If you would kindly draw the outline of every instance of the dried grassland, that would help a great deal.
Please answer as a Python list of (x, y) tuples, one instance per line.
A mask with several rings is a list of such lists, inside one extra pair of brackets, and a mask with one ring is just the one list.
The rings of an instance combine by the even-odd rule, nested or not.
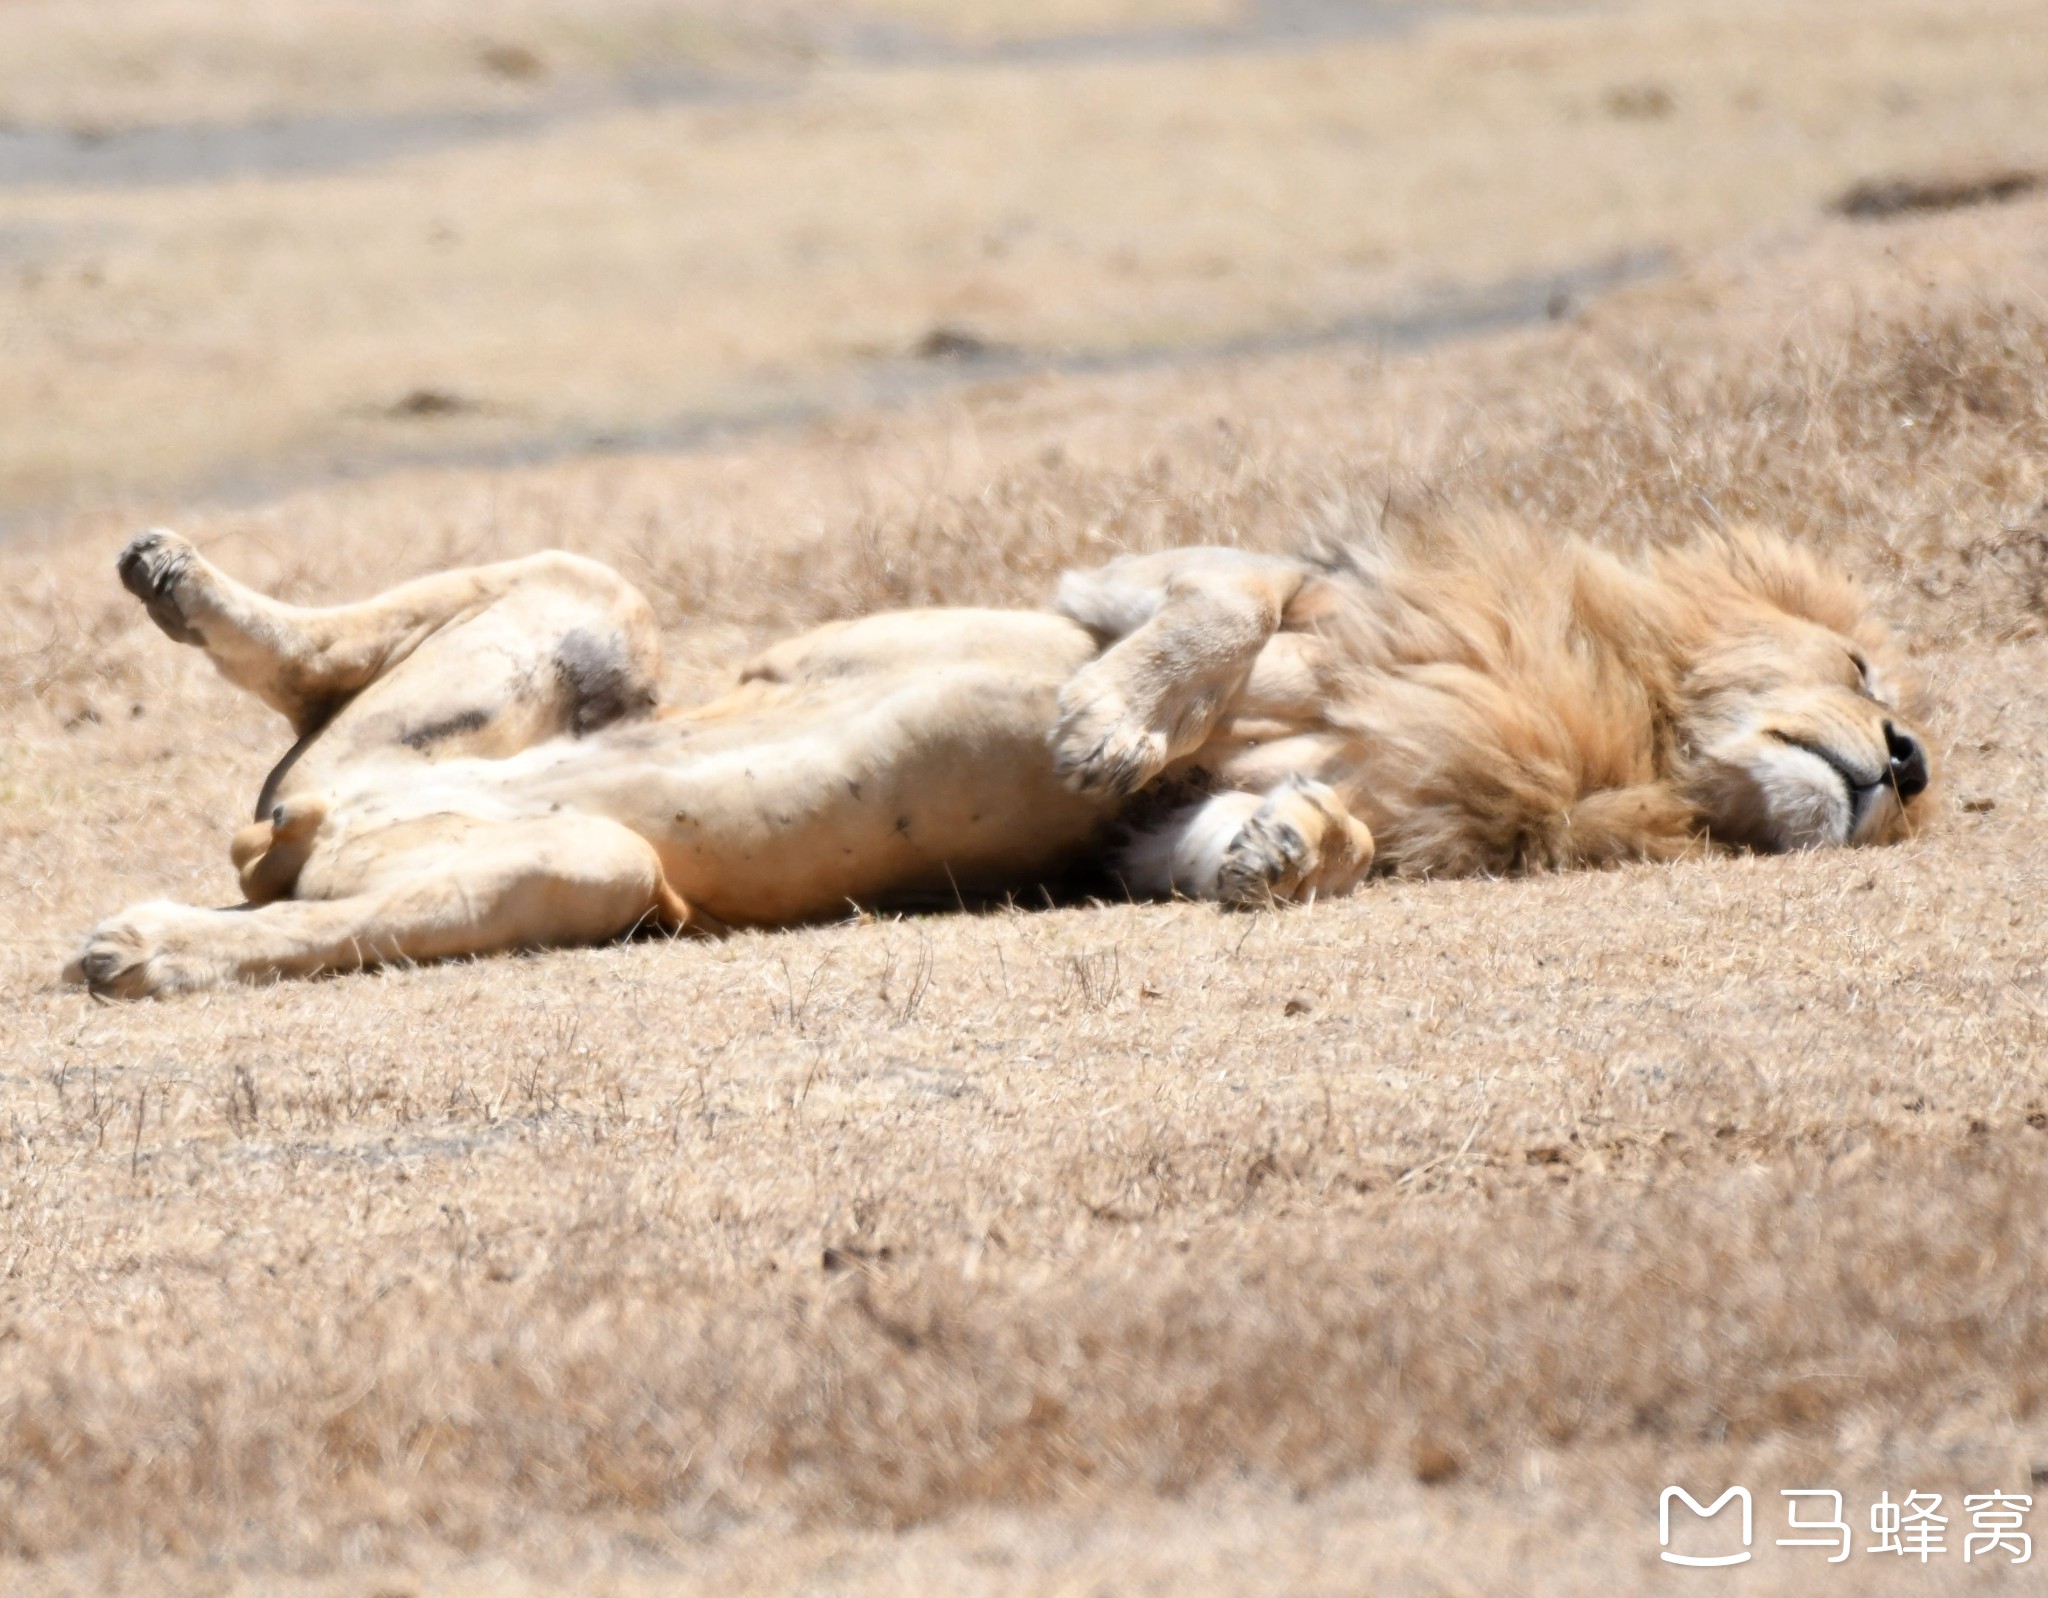
[[(51, 982), (68, 937), (128, 897), (226, 895), (225, 842), (281, 731), (148, 628), (105, 570), (122, 529), (109, 517), (8, 547), (0, 635), (0, 859), (14, 912), (0, 958), (0, 1576), (23, 1590), (365, 1591), (1625, 1591), (1655, 1580), (1654, 1495), (1664, 1482), (1974, 1491), (2048, 1477), (2048, 967), (2041, 940), (2048, 425), (2048, 204), (1869, 226), (1834, 221), (1721, 255), (1548, 330), (1409, 362), (1325, 354), (1084, 380), (1038, 380), (687, 456), (385, 478), (186, 523), (222, 559), (294, 594), (347, 593), (445, 562), (561, 543), (617, 561), (663, 606), (684, 694), (762, 636), (878, 603), (1036, 600), (1062, 564), (1171, 540), (1282, 541), (1333, 506), (1382, 492), (1468, 494), (1621, 542), (1763, 516), (1861, 570), (1904, 626), (1933, 689), (1948, 802), (1929, 835), (1882, 854), (1710, 863), (1508, 883), (1402, 885), (1280, 916), (1132, 906), (895, 921), (418, 970), (132, 1007), (96, 1007)], [(1729, 1592), (1825, 1589), (1820, 1555), (1767, 1547)], [(1924, 1592), (1982, 1576), (1953, 1558), (1929, 1569), (1855, 1569), (1841, 1590)]]
[[(1301, 51), (895, 67), (827, 62), (773, 94), (563, 119), (518, 140), (484, 141), (323, 176), (103, 191), (0, 190), (1, 512), (316, 476), (336, 462), (488, 456), (848, 400), (882, 363), (905, 360), (935, 328), (958, 327), (1029, 355), (1124, 352), (1303, 330), (1638, 251), (1695, 247), (1798, 221), (1855, 180), (1985, 156), (2048, 166), (2048, 12), (2031, 0), (1821, 0), (1698, 5), (1638, 0), (1615, 13), (1437, 17), (1410, 34)], [(108, 75), (52, 72), (34, 78), (82, 94)]]

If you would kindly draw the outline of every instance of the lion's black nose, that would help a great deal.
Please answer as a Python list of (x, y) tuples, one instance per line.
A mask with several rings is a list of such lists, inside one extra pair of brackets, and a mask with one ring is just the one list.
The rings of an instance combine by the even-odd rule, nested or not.
[(1887, 721), (1884, 725), (1890, 760), (1890, 779), (1901, 800), (1910, 800), (1926, 790), (1929, 783), (1929, 767), (1925, 751), (1918, 739)]

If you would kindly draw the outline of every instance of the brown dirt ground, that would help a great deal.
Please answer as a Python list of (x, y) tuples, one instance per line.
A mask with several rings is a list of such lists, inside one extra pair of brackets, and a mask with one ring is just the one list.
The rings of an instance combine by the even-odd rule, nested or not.
[[(1000, 385), (673, 454), (500, 471), (416, 469), (183, 516), (180, 526), (231, 567), (295, 597), (357, 594), (433, 566), (558, 544), (612, 559), (657, 601), (679, 696), (702, 692), (752, 644), (814, 620), (889, 603), (1041, 600), (1062, 565), (1172, 541), (1274, 542), (1380, 493), (1463, 495), (1622, 544), (1757, 516), (1834, 555), (1868, 580), (1931, 687), (1943, 799), (1926, 834), (1893, 850), (1496, 882), (1379, 885), (1352, 900), (1270, 915), (1131, 905), (860, 922), (710, 945), (655, 942), (117, 1006), (93, 1005), (53, 979), (80, 928), (133, 898), (228, 899), (226, 844), (284, 729), (151, 629), (111, 578), (127, 511), (81, 509), (0, 547), (0, 1014), (0, 1588), (28, 1593), (1060, 1592), (1573, 1593), (1657, 1590), (1655, 1495), (1668, 1481), (1758, 1494), (1756, 1562), (1689, 1580), (1728, 1593), (2002, 1591), (2030, 1573), (1962, 1563), (1960, 1493), (2048, 1485), (2048, 974), (2040, 780), (2048, 725), (2048, 200), (1890, 221), (1798, 220), (1529, 332), (1399, 360), (1354, 349)], [(1860, 1529), (1875, 1493), (1944, 1492), (1950, 1552), (1930, 1565), (1780, 1548), (1779, 1487), (1841, 1488)]]

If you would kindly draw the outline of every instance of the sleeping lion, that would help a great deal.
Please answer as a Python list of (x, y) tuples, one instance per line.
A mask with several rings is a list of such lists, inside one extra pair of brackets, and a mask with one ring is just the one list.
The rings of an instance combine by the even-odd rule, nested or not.
[(659, 706), (660, 638), (648, 603), (608, 567), (558, 552), (419, 579), (357, 605), (294, 608), (235, 583), (171, 532), (143, 533), (118, 558), (119, 575), (161, 629), (282, 714), (297, 734), (231, 848), (247, 904), (228, 910), (143, 902), (93, 928), (65, 973), (100, 995), (121, 996), (618, 938), (643, 927), (677, 931), (800, 924), (860, 906), (960, 901), (1025, 892), (1083, 869), (1128, 891), (1249, 905), (1346, 894), (1370, 875), (1504, 874), (1674, 857), (1699, 849), (1787, 850), (1894, 842), (1912, 831), (1931, 777), (1926, 747), (1858, 589), (1775, 536), (1742, 530), (1630, 559), (1498, 521), (1369, 535), (1295, 558), (1205, 547), (1129, 557), (1063, 580), (1052, 612), (926, 609), (832, 623), (766, 650), (719, 699), (691, 709)]

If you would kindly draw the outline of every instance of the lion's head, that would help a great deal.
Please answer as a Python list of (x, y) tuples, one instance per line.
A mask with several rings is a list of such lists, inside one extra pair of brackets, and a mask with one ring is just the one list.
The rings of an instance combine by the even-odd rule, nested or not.
[(1775, 537), (1746, 531), (1664, 558), (1674, 592), (1684, 594), (1689, 644), (1677, 693), (1678, 778), (1711, 834), (1726, 842), (1772, 852), (1894, 842), (1912, 832), (1933, 776), (1926, 741), (1918, 730), (1907, 678), (1885, 659), (1888, 644), (1856, 586)]

